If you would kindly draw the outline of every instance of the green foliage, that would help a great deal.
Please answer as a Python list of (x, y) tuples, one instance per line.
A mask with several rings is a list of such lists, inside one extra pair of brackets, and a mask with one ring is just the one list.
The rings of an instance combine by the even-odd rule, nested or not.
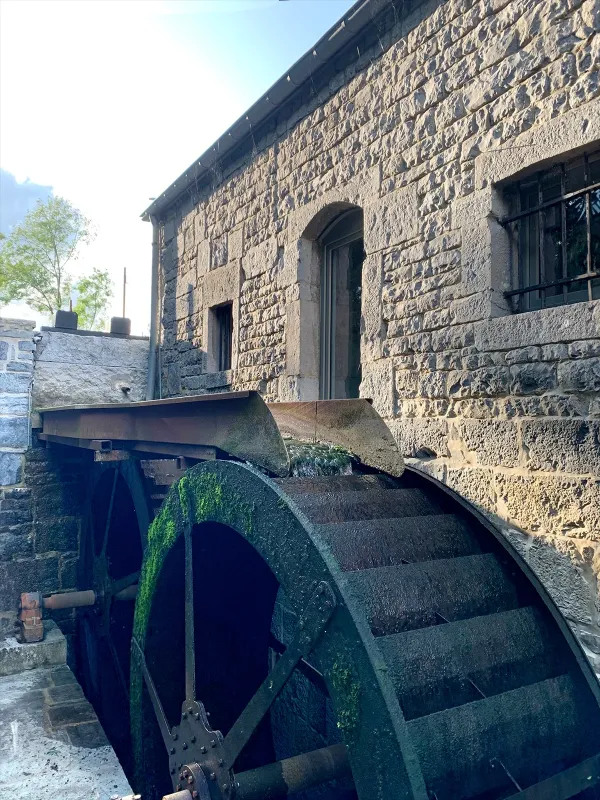
[[(66, 304), (69, 298), (73, 282), (70, 266), (77, 258), (82, 244), (88, 243), (92, 237), (90, 221), (68, 201), (60, 197), (51, 197), (45, 203), (39, 202), (3, 241), (0, 247), (0, 304), (7, 304), (14, 301), (23, 301), (41, 313), (52, 315)], [(86, 321), (99, 319), (107, 301), (100, 305), (101, 291), (106, 288), (108, 277), (106, 272), (95, 270), (91, 277), (79, 282), (78, 287), (81, 294), (78, 313), (82, 313)]]
[(113, 295), (113, 284), (108, 271), (94, 268), (90, 276), (84, 276), (75, 283), (74, 288), (79, 294), (73, 310), (78, 314), (78, 327), (89, 330), (99, 329), (106, 326), (106, 320), (105, 313), (110, 300)]

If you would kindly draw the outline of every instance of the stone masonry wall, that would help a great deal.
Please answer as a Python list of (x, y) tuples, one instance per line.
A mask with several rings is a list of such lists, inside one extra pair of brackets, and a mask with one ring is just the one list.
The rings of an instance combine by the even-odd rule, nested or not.
[[(56, 445), (48, 446), (37, 438), (38, 408), (80, 403), (128, 402), (145, 398), (148, 341), (144, 339), (83, 335), (52, 330), (33, 331), (34, 322), (0, 319), (0, 636), (13, 628), (19, 594), (24, 591), (52, 592), (77, 588), (79, 558), (88, 479), (93, 462), (90, 452)], [(67, 635), (71, 633), (72, 612), (53, 613)]]
[(35, 323), (22, 320), (0, 318), (0, 487), (11, 486), (20, 482), (22, 474), (23, 455), (29, 443), (29, 430), (28, 419), (33, 369), (33, 353), (35, 346), (33, 339)]
[[(23, 320), (0, 318), (0, 592), (4, 589), (5, 577), (2, 573), (3, 566), (15, 557), (31, 552), (30, 543), (28, 538), (31, 518), (28, 491), (22, 487), (24, 460), (30, 437), (29, 418), (30, 398), (33, 368), (33, 331), (35, 323)], [(14, 621), (0, 614), (0, 635)], [(0, 602), (0, 611), (9, 607)]]
[[(350, 204), (363, 208), (366, 260), (363, 269), (362, 396), (372, 397), (411, 462), (447, 482), (497, 520), (544, 580), (600, 670), (600, 517), (600, 301), (512, 315), (503, 294), (514, 286), (505, 232), (497, 220), (506, 211), (503, 186), (517, 176), (600, 145), (600, 7), (597, 0), (434, 0), (407, 4), (394, 29), (360, 50), (360, 56), (254, 147), (253, 154), (225, 171), (214, 168), (209, 186), (194, 187), (164, 214), (161, 227), (161, 273), (163, 312), (161, 389), (164, 396), (227, 388), (259, 389), (268, 400), (314, 399), (317, 395), (319, 235), (330, 218)], [(216, 375), (211, 364), (211, 306), (233, 300), (234, 348), (232, 371)]]
[(46, 449), (31, 432), (29, 416), (34, 367), (35, 341), (40, 339), (31, 321), (0, 319), (0, 465), (0, 636), (13, 628), (19, 594), (23, 591), (40, 591), (48, 593), (61, 589), (76, 589), (76, 570), (82, 510), (82, 500), (85, 488), (80, 454), (63, 447), (60, 451)]

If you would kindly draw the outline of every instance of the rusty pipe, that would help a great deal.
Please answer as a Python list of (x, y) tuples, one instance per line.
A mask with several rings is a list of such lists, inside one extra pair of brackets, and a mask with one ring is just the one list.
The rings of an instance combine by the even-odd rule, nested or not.
[(96, 593), (92, 590), (86, 590), (82, 591), (78, 591), (59, 593), (51, 595), (42, 599), (42, 606), (47, 609), (54, 610), (93, 606), (96, 602)]
[(236, 785), (235, 800), (264, 800), (293, 794), (332, 780), (351, 774), (346, 747), (342, 742), (318, 750), (290, 758), (236, 775)]

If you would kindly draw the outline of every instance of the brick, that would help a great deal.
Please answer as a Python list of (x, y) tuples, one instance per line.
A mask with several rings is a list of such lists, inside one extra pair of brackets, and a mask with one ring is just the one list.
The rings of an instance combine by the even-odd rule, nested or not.
[(67, 703), (47, 707), (45, 712), (51, 727), (55, 730), (69, 726), (78, 725), (81, 723), (96, 721), (96, 716), (90, 704), (86, 701), (82, 701), (75, 703)]

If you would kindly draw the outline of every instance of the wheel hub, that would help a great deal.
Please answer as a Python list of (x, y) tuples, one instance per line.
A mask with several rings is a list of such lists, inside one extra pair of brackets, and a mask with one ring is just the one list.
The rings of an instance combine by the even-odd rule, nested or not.
[(218, 800), (232, 797), (234, 785), (233, 773), (228, 769), (223, 744), (223, 737), (220, 731), (211, 729), (204, 706), (201, 702), (186, 700), (183, 704), (180, 724), (171, 729), (172, 742), (169, 752), (169, 765), (173, 786), (176, 791), (187, 789), (195, 800)]

